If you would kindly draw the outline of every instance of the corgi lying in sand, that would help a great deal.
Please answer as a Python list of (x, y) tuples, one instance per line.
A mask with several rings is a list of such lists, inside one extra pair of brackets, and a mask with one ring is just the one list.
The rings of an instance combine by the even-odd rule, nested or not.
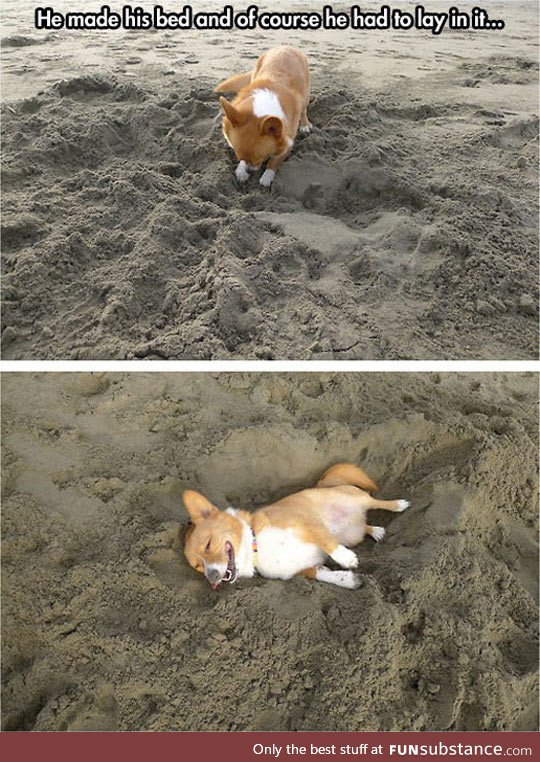
[(310, 75), (306, 56), (299, 50), (284, 45), (270, 50), (260, 56), (253, 71), (234, 76), (220, 83), (215, 89), (216, 93), (230, 92), (238, 93), (231, 103), (222, 96), (220, 102), (224, 113), (223, 130), (225, 138), (234, 151), (239, 161), (235, 174), (240, 183), (247, 181), (251, 172), (258, 170), (264, 162), (269, 161), (259, 181), (262, 186), (270, 187), (277, 171), (291, 150), (297, 132), (309, 133), (311, 128), (307, 113), (310, 90)]
[[(381, 527), (367, 525), (366, 511), (375, 508), (401, 513), (411, 504), (406, 500), (377, 500), (369, 494), (377, 490), (376, 484), (359, 468), (351, 464), (338, 464), (328, 469), (314, 488), (300, 491), (252, 513), (231, 508), (221, 511), (200, 494), (190, 490), (184, 492), (183, 499), (191, 519), (184, 536), (184, 552), (188, 562), (196, 571), (203, 573), (214, 590), (223, 582), (234, 583), (238, 577), (253, 577), (256, 572), (264, 577), (286, 579), (299, 575), (351, 589), (358, 587), (359, 579), (351, 570), (359, 564), (356, 554), (346, 546), (356, 546), (368, 535), (378, 542), (385, 536), (385, 530)], [(322, 564), (327, 556), (345, 571), (331, 570)]]

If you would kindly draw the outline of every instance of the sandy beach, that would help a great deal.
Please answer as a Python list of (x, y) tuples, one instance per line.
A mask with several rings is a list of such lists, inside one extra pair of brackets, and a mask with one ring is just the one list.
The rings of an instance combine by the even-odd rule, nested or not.
[[(489, 3), (491, 15), (506, 20), (503, 31), (446, 31), (438, 36), (416, 31), (219, 32), (187, 31), (35, 31), (30, 3), (4, 0), (2, 33), (3, 131), (3, 359), (133, 359), (532, 359), (537, 357), (537, 304), (538, 8), (534, 2)], [(251, 67), (262, 50), (282, 42), (297, 44), (308, 54), (313, 74), (312, 134), (299, 140), (269, 193), (252, 180), (245, 188), (235, 184), (233, 159), (221, 134), (218, 102), (211, 90), (221, 78)], [(292, 3), (272, 3), (272, 8), (310, 7)], [(62, 0), (52, 5), (59, 10), (75, 7)]]
[[(534, 730), (537, 725), (537, 424), (537, 377), (533, 374), (66, 374), (3, 374), (2, 628), (3, 729), (10, 730)], [(387, 538), (377, 544), (368, 539), (357, 548), (361, 588), (351, 591), (298, 578), (291, 581), (244, 580), (215, 591), (183, 561), (177, 531), (186, 514), (180, 499), (184, 488), (197, 488), (222, 508), (229, 505), (251, 509), (314, 483), (324, 468), (343, 459), (361, 464), (379, 484), (381, 496), (410, 498), (413, 506), (403, 514), (370, 513), (374, 523), (387, 527)]]

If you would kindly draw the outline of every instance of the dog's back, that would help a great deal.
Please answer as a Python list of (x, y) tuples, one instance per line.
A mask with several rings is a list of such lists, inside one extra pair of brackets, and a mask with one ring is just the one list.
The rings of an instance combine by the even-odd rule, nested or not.
[(252, 77), (252, 81), (264, 79), (284, 85), (289, 89), (295, 91), (304, 98), (309, 94), (310, 82), (309, 68), (307, 58), (301, 50), (287, 46), (281, 46), (272, 49), (262, 54), (257, 61)]

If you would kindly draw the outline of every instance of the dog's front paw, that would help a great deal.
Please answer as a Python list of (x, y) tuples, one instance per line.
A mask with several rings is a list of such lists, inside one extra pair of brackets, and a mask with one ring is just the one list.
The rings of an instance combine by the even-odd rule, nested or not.
[(236, 168), (235, 173), (237, 180), (241, 183), (246, 182), (249, 178), (249, 173), (247, 169), (246, 161), (240, 161)]
[(332, 576), (333, 574), (332, 582), (340, 587), (345, 587), (349, 590), (357, 590), (360, 586), (360, 578), (353, 572), (331, 572)]
[(331, 557), (337, 564), (343, 568), (348, 569), (356, 568), (358, 565), (358, 559), (355, 553), (351, 550), (340, 544), (331, 555)]
[(360, 585), (360, 579), (353, 571), (332, 571), (326, 567), (319, 567), (316, 573), (316, 579), (320, 581), (332, 584), (349, 589), (357, 589)]
[(310, 134), (312, 128), (312, 124), (310, 123), (306, 124), (308, 125), (304, 125), (299, 128), (299, 132), (302, 134)]
[(398, 506), (396, 510), (396, 512), (402, 512), (406, 510), (406, 509), (410, 507), (411, 503), (410, 501), (403, 499), (401, 499), (396, 502), (398, 502)]
[(270, 169), (266, 169), (259, 180), (260, 184), (264, 187), (269, 187), (273, 181), (275, 176), (275, 171)]
[(371, 535), (373, 539), (377, 542), (381, 541), (384, 537), (386, 533), (386, 530), (382, 527), (377, 526), (373, 526), (371, 529)]
[(343, 576), (342, 586), (349, 589), (356, 589), (360, 586), (361, 582), (359, 577), (354, 573), (349, 571), (347, 572), (342, 572)]

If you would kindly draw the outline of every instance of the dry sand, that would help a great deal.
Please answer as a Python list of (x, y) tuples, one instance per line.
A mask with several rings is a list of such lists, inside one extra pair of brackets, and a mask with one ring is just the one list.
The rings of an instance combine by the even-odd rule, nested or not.
[[(337, 374), (333, 375), (233, 374), (117, 374), (96, 376), (47, 373), (4, 375), (3, 576), (3, 727), (12, 730), (292, 730), (536, 729), (537, 645), (536, 424), (537, 376), (530, 374)], [(403, 515), (370, 514), (389, 531), (383, 543), (367, 541), (357, 548), (362, 585), (356, 592), (301, 579), (289, 581), (243, 580), (216, 593), (183, 562), (177, 542), (183, 488), (199, 488), (219, 505), (251, 508), (313, 483), (324, 467), (344, 458), (361, 463), (381, 485), (381, 495), (410, 497), (413, 506)]]
[[(295, 359), (348, 358), (537, 358), (537, 302), (538, 8), (536, 2), (489, 3), (490, 15), (506, 20), (504, 32), (366, 32), (271, 33), (260, 32), (38, 32), (32, 28), (32, 4), (3, 0), (3, 132), (4, 358), (291, 358)], [(244, 189), (235, 184), (232, 159), (221, 135), (214, 84), (237, 69), (249, 69), (261, 51), (277, 42), (294, 42), (308, 53), (313, 71), (312, 135), (299, 140), (269, 194), (253, 180)], [(58, 0), (53, 7), (75, 9), (74, 3)], [(300, 4), (283, 2), (271, 7), (298, 8)]]

